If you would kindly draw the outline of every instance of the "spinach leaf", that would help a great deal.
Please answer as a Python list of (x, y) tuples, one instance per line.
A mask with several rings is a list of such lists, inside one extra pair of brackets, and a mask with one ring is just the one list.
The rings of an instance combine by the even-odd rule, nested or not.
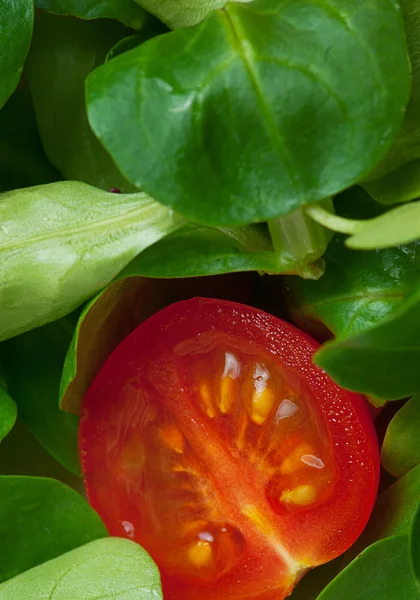
[(103, 63), (108, 52), (118, 40), (126, 36), (129, 30), (119, 23), (111, 20), (102, 20), (86, 21), (47, 14), (40, 14), (36, 16), (33, 40), (27, 63), (27, 71), (37, 120), (43, 145), (49, 159), (65, 179), (76, 180), (105, 189), (118, 188), (125, 192), (131, 192), (135, 188), (125, 180), (91, 130), (87, 118), (84, 94), (84, 81), (89, 72), (96, 66)]
[(77, 445), (78, 419), (72, 415), (64, 414), (59, 408), (58, 403), (61, 374), (67, 350), (70, 344), (77, 316), (73, 316), (34, 330), (0, 344), (0, 355), (4, 372), (4, 378), (9, 391), (19, 408), (19, 415), (34, 435), (53, 456), (72, 473), (80, 476), (81, 472)]
[(129, 27), (136, 29), (141, 29), (148, 18), (147, 13), (137, 4), (132, 0), (101, 0), (99, 3), (98, 0), (35, 0), (36, 6), (48, 12), (60, 15), (70, 15), (84, 19), (93, 19), (104, 18), (117, 19)]
[(81, 314), (65, 361), (60, 390), (61, 408), (71, 413), (78, 414), (83, 396), (95, 377), (110, 354), (134, 328), (157, 311), (174, 302), (196, 296), (214, 297), (246, 302), (249, 296), (252, 280), (249, 275), (237, 275), (191, 279), (164, 280), (140, 278), (135, 270), (136, 266), (133, 262), (109, 287), (88, 303)]
[(386, 470), (399, 478), (415, 466), (420, 464), (420, 447), (418, 438), (420, 429), (420, 396), (415, 396), (408, 401), (395, 415), (388, 426), (382, 447), (381, 454), (381, 461)]
[(420, 159), (416, 159), (406, 164), (386, 175), (378, 179), (363, 183), (364, 189), (378, 202), (388, 205), (411, 201), (420, 197)]
[(364, 551), (330, 583), (318, 597), (318, 600), (341, 600), (349, 598), (353, 600), (399, 600), (418, 600), (418, 590), (411, 570), (408, 545), (408, 536), (395, 536), (377, 542)]
[(398, 131), (409, 94), (410, 80), (402, 20), (399, 9), (393, 0), (321, 0), (314, 2), (307, 0), (257, 0), (251, 3), (229, 3), (224, 9), (211, 13), (202, 23), (155, 38), (96, 69), (87, 79), (88, 116), (93, 129), (126, 177), (158, 200), (198, 222), (209, 225), (226, 226), (269, 220), (291, 212), (305, 203), (319, 201), (349, 186), (371, 170), (384, 154)]
[(16, 404), (12, 399), (0, 382), (0, 443), (14, 426), (17, 416), (17, 408)]
[(58, 181), (61, 177), (50, 164), (46, 157), (40, 141), (33, 109), (29, 92), (26, 87), (19, 87), (14, 93), (0, 112), (0, 192), (20, 188)]
[(413, 518), (416, 512), (420, 496), (420, 466), (417, 466), (385, 490), (379, 496), (367, 526), (362, 534), (356, 542), (342, 557), (342, 562), (346, 565), (366, 548), (375, 542), (389, 537), (409, 534)]
[(178, 227), (182, 222), (171, 210), (158, 204), (142, 193), (117, 196), (77, 182), (61, 182), (48, 185), (7, 192), (0, 195), (0, 339), (5, 339), (59, 318), (73, 310), (112, 280), (119, 271), (142, 250)]
[(5, 581), (29, 569), (98, 538), (108, 536), (107, 531), (99, 517), (83, 498), (72, 489), (54, 479), (14, 476), (0, 476), (0, 535), (3, 550), (0, 555), (0, 581)]
[(117, 538), (108, 538), (94, 541), (26, 572), (0, 585), (0, 600), (75, 600), (162, 600), (159, 572), (152, 560), (142, 548), (133, 542)]
[(318, 281), (308, 281), (289, 277), (285, 279), (286, 296), (292, 318), (303, 328), (310, 329), (312, 322), (321, 322), (336, 335), (337, 339), (324, 345), (316, 355), (315, 361), (323, 368), (343, 387), (385, 399), (400, 399), (416, 393), (420, 386), (420, 372), (417, 368), (420, 352), (418, 341), (420, 333), (419, 311), (420, 307), (420, 244), (416, 242), (396, 248), (360, 253), (347, 249), (341, 236), (334, 236), (324, 257), (326, 264), (325, 275)]
[[(227, 0), (135, 0), (139, 5), (143, 6), (146, 10), (155, 15), (172, 29), (194, 25), (203, 20), (205, 16), (214, 10), (222, 7), (226, 4)], [(235, 0), (241, 2), (248, 2), (251, 0)]]
[(0, 0), (0, 80), (1, 84), (0, 91), (0, 108), (3, 106), (18, 84), (31, 41), (34, 13), (33, 0)]
[(415, 516), (413, 520), (410, 538), (410, 542), (411, 562), (413, 569), (414, 575), (417, 583), (419, 595), (420, 593), (420, 503), (418, 509)]

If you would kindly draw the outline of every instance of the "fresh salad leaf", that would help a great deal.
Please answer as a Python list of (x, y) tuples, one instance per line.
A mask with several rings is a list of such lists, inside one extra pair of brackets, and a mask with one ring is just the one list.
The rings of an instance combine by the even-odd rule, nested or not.
[(17, 408), (16, 404), (12, 399), (0, 382), (0, 443), (4, 438), (10, 431), (13, 427), (16, 421), (17, 415)]
[[(5, 581), (29, 569), (98, 538), (106, 537), (108, 535), (105, 527), (99, 517), (89, 505), (77, 492), (57, 481), (45, 478), (12, 476), (0, 476), (0, 536), (2, 547), (8, 550), (0, 552), (0, 581)], [(38, 598), (35, 594), (32, 598)]]
[(394, 536), (409, 535), (412, 521), (416, 512), (420, 496), (420, 466), (417, 466), (381, 493), (378, 498), (373, 512), (366, 528), (363, 533), (353, 546), (348, 550), (342, 558), (342, 563), (347, 564), (366, 548), (377, 541)]
[(34, 435), (57, 460), (73, 473), (80, 476), (80, 464), (77, 445), (78, 419), (59, 410), (58, 401), (61, 374), (65, 358), (72, 336), (77, 316), (72, 316), (14, 338), (0, 345), (0, 359), (3, 365), (4, 377), (8, 390), (18, 405), (19, 415)]
[[(143, 6), (146, 10), (155, 15), (172, 29), (194, 25), (203, 20), (205, 16), (214, 10), (222, 7), (226, 4), (227, 0), (135, 0), (139, 5)], [(241, 2), (248, 2), (251, 0), (235, 0)]]
[[(326, 265), (325, 275), (317, 282), (288, 277), (285, 281), (286, 300), (292, 317), (301, 327), (311, 330), (314, 322), (321, 322), (336, 336), (336, 340), (325, 344), (317, 354), (315, 360), (323, 368), (343, 387), (389, 400), (402, 398), (415, 394), (420, 387), (420, 372), (417, 368), (419, 357), (418, 341), (420, 324), (418, 316), (420, 307), (420, 246), (418, 241), (395, 248), (366, 252), (356, 252), (345, 247), (343, 236), (336, 235), (331, 242), (324, 257)], [(370, 216), (371, 204), (367, 197), (351, 192), (343, 196), (342, 202), (360, 204), (365, 212), (364, 216)]]
[(34, 568), (0, 585), (0, 600), (81, 600), (162, 600), (162, 596), (159, 573), (152, 560), (142, 548), (133, 542), (117, 538), (109, 538), (94, 541)]
[(378, 179), (363, 183), (363, 187), (376, 201), (386, 205), (394, 204), (411, 201), (420, 197), (420, 159), (416, 159), (406, 164), (386, 175)]
[(7, 192), (0, 195), (0, 340), (8, 338), (66, 315), (107, 284), (129, 262), (142, 250), (181, 225), (182, 221), (169, 209), (156, 203), (143, 193), (116, 196), (81, 183), (68, 181)]
[(48, 161), (46, 157), (40, 141), (29, 91), (25, 85), (17, 89), (0, 112), (0, 192), (57, 181), (61, 179), (59, 174)]
[(33, 0), (0, 0), (0, 108), (2, 107), (13, 92), (18, 84), (22, 71), (24, 62), (28, 53), (31, 40), (34, 14)]
[(118, 22), (107, 20), (86, 21), (47, 14), (37, 14), (35, 25), (33, 41), (28, 59), (27, 71), (37, 120), (43, 145), (50, 161), (66, 179), (81, 181), (104, 189), (117, 188), (124, 192), (130, 192), (135, 189), (125, 180), (91, 130), (86, 116), (84, 85), (85, 78), (94, 67), (103, 63), (108, 52), (118, 40), (127, 36), (129, 30)]
[(420, 429), (420, 396), (415, 396), (408, 401), (396, 414), (391, 421), (387, 429), (381, 452), (381, 462), (386, 469), (396, 477), (400, 477), (416, 466), (420, 464), (420, 448), (418, 436)]
[(116, 19), (128, 26), (134, 29), (141, 29), (148, 18), (146, 12), (137, 4), (132, 0), (102, 0), (99, 2), (96, 0), (35, 0), (36, 6), (48, 12), (60, 15), (69, 15), (84, 19), (92, 19), (105, 18)]
[(62, 410), (78, 415), (83, 396), (101, 367), (112, 352), (132, 330), (157, 311), (174, 302), (199, 295), (205, 297), (226, 298), (246, 302), (250, 293), (251, 281), (248, 275), (238, 275), (227, 277), (210, 277), (202, 279), (181, 279), (175, 282), (170, 280), (148, 279), (138, 276), (135, 263), (132, 263), (109, 287), (87, 304), (80, 316), (64, 365), (60, 391), (60, 402)]
[(408, 100), (410, 82), (402, 19), (399, 8), (393, 0), (310, 2), (306, 0), (257, 0), (251, 3), (229, 3), (224, 9), (211, 13), (202, 23), (155, 38), (96, 69), (87, 79), (88, 114), (92, 128), (113, 157), (120, 170), (132, 183), (148, 192), (158, 201), (197, 221), (208, 225), (227, 226), (267, 220), (289, 213), (306, 203), (319, 201), (347, 187), (369, 172), (385, 153), (399, 129), (404, 108)]
[(420, 502), (419, 506), (413, 521), (410, 538), (410, 542), (411, 562), (413, 569), (415, 578), (417, 583), (419, 595), (420, 595)]
[(408, 536), (395, 536), (377, 542), (363, 552), (330, 583), (318, 597), (318, 600), (343, 600), (349, 598), (353, 600), (399, 600), (418, 600), (419, 592), (411, 570), (409, 555)]

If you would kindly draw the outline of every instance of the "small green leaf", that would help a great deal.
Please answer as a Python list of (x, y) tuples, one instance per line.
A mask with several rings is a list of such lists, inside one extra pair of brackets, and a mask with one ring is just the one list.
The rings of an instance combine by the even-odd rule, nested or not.
[[(322, 323), (336, 336), (336, 340), (326, 343), (316, 355), (315, 360), (343, 387), (386, 400), (402, 399), (415, 394), (420, 388), (420, 371), (417, 367), (420, 357), (419, 339), (420, 335), (420, 243), (416, 242), (398, 247), (367, 252), (356, 252), (345, 247), (342, 235), (335, 235), (324, 256), (326, 266), (324, 275), (317, 282), (288, 277), (284, 279), (286, 298), (291, 317), (301, 328), (310, 329), (314, 323)], [(343, 194), (337, 202), (337, 213), (352, 218), (372, 218), (377, 215), (379, 206), (370, 199), (359, 187)]]
[(80, 476), (81, 471), (77, 444), (78, 420), (75, 416), (66, 414), (59, 410), (58, 401), (61, 374), (67, 350), (70, 344), (77, 317), (73, 316), (34, 330), (0, 344), (0, 355), (8, 390), (18, 406), (20, 417), (39, 441), (60, 463), (73, 473)]
[(366, 548), (375, 542), (389, 537), (409, 534), (413, 518), (416, 512), (420, 496), (420, 466), (417, 466), (380, 494), (377, 501), (367, 526), (356, 542), (341, 558), (346, 565)]
[(408, 547), (408, 536), (397, 536), (385, 539), (375, 543), (364, 551), (329, 584), (319, 596), (317, 600), (419, 600), (419, 593), (411, 570)]
[[(172, 29), (194, 25), (203, 20), (211, 11), (221, 8), (226, 4), (228, 0), (134, 0), (140, 5), (144, 7), (147, 11), (156, 16), (165, 23)], [(248, 2), (251, 0), (235, 0), (241, 2)]]
[(420, 464), (420, 446), (419, 442), (420, 422), (420, 396), (416, 396), (411, 399), (398, 411), (389, 424), (382, 447), (381, 454), (381, 461), (386, 470), (395, 476), (400, 477), (416, 466)]
[[(108, 536), (107, 531), (100, 518), (79, 494), (65, 485), (52, 479), (14, 476), (0, 476), (0, 536), (3, 550), (0, 554), (0, 581), (5, 581), (29, 569), (98, 538)], [(33, 598), (38, 598), (34, 590)]]
[(353, 249), (372, 250), (378, 248), (385, 248), (408, 243), (420, 238), (420, 201), (405, 204), (387, 212), (365, 223), (359, 231), (346, 240), (346, 245)]
[(134, 600), (162, 600), (159, 572), (149, 555), (138, 545), (130, 541), (117, 538), (108, 538), (94, 541), (26, 572), (0, 585), (0, 600)]
[(29, 50), (32, 33), (34, 13), (33, 0), (0, 0), (0, 108), (2, 107), (13, 92), (18, 84), (26, 57)]
[(126, 177), (158, 201), (203, 224), (226, 226), (269, 220), (289, 213), (306, 203), (322, 200), (358, 181), (381, 159), (398, 131), (409, 94), (410, 81), (402, 18), (395, 0), (321, 0), (315, 3), (308, 0), (258, 0), (250, 3), (229, 2), (223, 10), (214, 11), (202, 23), (155, 38), (96, 69), (87, 79), (88, 116), (93, 129)]
[(420, 596), (420, 503), (418, 509), (414, 517), (410, 534), (410, 546), (411, 562), (414, 574), (417, 584)]
[(16, 404), (9, 395), (0, 382), (0, 443), (10, 431), (13, 427), (16, 421), (17, 415), (17, 408)]
[(59, 15), (71, 15), (83, 19), (90, 19), (106, 18), (115, 19), (134, 29), (141, 29), (148, 18), (147, 13), (133, 0), (101, 0), (99, 3), (98, 0), (35, 0), (36, 6), (48, 12)]
[(5, 339), (59, 318), (70, 312), (106, 285), (141, 251), (184, 223), (171, 210), (156, 203), (143, 193), (123, 195), (108, 193), (78, 182), (61, 182), (0, 194), (0, 339)]
[(132, 262), (108, 288), (87, 304), (80, 316), (64, 365), (60, 393), (61, 409), (78, 415), (83, 396), (107, 358), (123, 339), (138, 325), (157, 311), (174, 302), (196, 296), (214, 297), (246, 302), (249, 294), (251, 282), (247, 275), (240, 275), (170, 280), (148, 279), (138, 276), (136, 269), (136, 262)]
[(388, 205), (406, 202), (420, 198), (420, 159), (416, 159), (406, 164), (386, 175), (378, 179), (363, 183), (364, 189), (378, 202)]
[(103, 189), (118, 188), (125, 192), (132, 192), (135, 188), (125, 180), (107, 153), (91, 131), (86, 114), (84, 85), (86, 77), (94, 67), (103, 63), (108, 52), (116, 42), (128, 34), (129, 30), (118, 22), (107, 20), (86, 21), (46, 14), (37, 14), (32, 44), (27, 63), (27, 72), (38, 125), (43, 145), (49, 159), (65, 179), (81, 181)]
[(29, 91), (26, 87), (19, 87), (0, 111), (0, 192), (57, 181), (61, 179), (60, 175), (55, 170), (48, 161), (41, 144)]

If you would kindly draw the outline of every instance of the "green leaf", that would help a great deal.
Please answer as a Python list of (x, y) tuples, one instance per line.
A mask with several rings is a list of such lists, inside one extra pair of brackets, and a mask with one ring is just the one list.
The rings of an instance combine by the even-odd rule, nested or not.
[(396, 414), (391, 421), (387, 429), (381, 452), (381, 461), (386, 470), (395, 476), (400, 477), (416, 466), (420, 464), (420, 446), (419, 442), (420, 420), (420, 396), (415, 396), (406, 403)]
[[(140, 5), (144, 7), (147, 11), (156, 16), (163, 22), (167, 24), (172, 29), (194, 25), (203, 20), (211, 11), (223, 7), (227, 2), (227, 0), (134, 0)], [(251, 0), (235, 0), (241, 2), (248, 2)]]
[(24, 573), (0, 586), (0, 600), (52, 600), (162, 600), (159, 572), (149, 555), (139, 546), (133, 542), (117, 538), (108, 538), (94, 541)]
[(351, 185), (372, 169), (384, 154), (398, 131), (409, 94), (410, 81), (402, 18), (394, 0), (341, 0), (312, 2), (308, 0), (257, 0), (248, 4), (230, 3), (222, 10), (213, 12), (202, 23), (155, 38), (98, 68), (87, 79), (88, 116), (93, 129), (125, 176), (159, 201), (206, 225), (227, 226), (269, 220), (289, 213), (305, 203), (319, 201)]
[(353, 249), (374, 250), (372, 249), (390, 247), (411, 242), (420, 238), (420, 201), (405, 204), (387, 212), (364, 224), (360, 230), (346, 240), (346, 245)]
[(363, 183), (363, 186), (366, 190), (376, 201), (387, 205), (411, 201), (420, 197), (420, 159), (416, 159), (406, 164), (386, 175), (378, 179)]
[(117, 280), (90, 302), (86, 306), (81, 314), (66, 358), (61, 382), (60, 397), (61, 409), (78, 415), (83, 396), (109, 355), (135, 327), (156, 312), (174, 302), (197, 296), (212, 297), (246, 302), (249, 296), (251, 281), (248, 275), (240, 275), (170, 280), (147, 279), (138, 276), (135, 261), (120, 274)]
[[(335, 235), (323, 257), (326, 264), (325, 275), (317, 281), (306, 281), (296, 278), (285, 278), (286, 299), (292, 319), (302, 328), (310, 330), (314, 323), (321, 323), (334, 333), (336, 341), (327, 342), (316, 355), (315, 360), (323, 368), (342, 386), (352, 390), (390, 400), (403, 398), (415, 394), (420, 388), (420, 372), (417, 367), (420, 356), (418, 341), (420, 334), (420, 243), (416, 242), (395, 248), (361, 253), (345, 248), (342, 235)], [(378, 207), (362, 190), (355, 189), (345, 193), (337, 205), (338, 213), (345, 205), (353, 208), (345, 216), (369, 218), (376, 214)]]
[(316, 600), (319, 594), (326, 586), (338, 573), (340, 569), (340, 558), (336, 559), (309, 571), (297, 585), (287, 600)]
[(128, 34), (129, 30), (119, 23), (111, 20), (86, 21), (47, 14), (37, 14), (33, 39), (27, 65), (27, 71), (37, 120), (43, 145), (49, 159), (65, 179), (77, 180), (105, 189), (118, 188), (125, 192), (132, 192), (135, 188), (126, 181), (91, 130), (87, 119), (84, 88), (85, 78), (94, 67), (103, 63), (108, 52), (116, 42)]
[(70, 471), (80, 477), (81, 471), (77, 444), (78, 420), (75, 416), (66, 414), (59, 410), (58, 402), (61, 374), (67, 350), (70, 344), (77, 317), (73, 316), (34, 330), (0, 344), (0, 355), (8, 390), (18, 406), (19, 415), (34, 435), (54, 457)]
[(78, 182), (62, 182), (7, 192), (0, 195), (0, 339), (5, 339), (59, 318), (70, 312), (110, 282), (124, 266), (145, 248), (178, 227), (182, 222), (172, 211), (156, 203), (143, 193), (123, 195), (110, 194)]
[[(393, 171), (415, 159), (420, 158), (420, 56), (419, 52), (420, 34), (420, 0), (399, 0), (404, 21), (412, 74), (412, 88), (410, 101), (404, 119), (403, 125), (395, 142), (382, 162), (369, 176), (369, 180), (373, 179), (380, 185), (380, 178), (390, 173), (390, 177), (383, 180), (382, 186), (393, 177)], [(399, 191), (394, 202), (399, 202)], [(401, 181), (402, 173), (397, 176)]]
[(20, 188), (58, 181), (61, 177), (50, 164), (46, 157), (40, 141), (30, 95), (28, 89), (22, 87), (17, 89), (0, 112), (0, 192)]
[[(100, 518), (79, 494), (65, 485), (52, 479), (31, 477), (9, 476), (0, 476), (0, 535), (3, 550), (0, 555), (0, 581), (8, 580), (25, 571), (98, 538), (108, 536), (107, 531)], [(33, 598), (38, 598), (34, 592)]]
[(419, 593), (411, 571), (408, 547), (408, 536), (398, 536), (385, 539), (375, 543), (363, 552), (330, 583), (318, 597), (318, 600), (412, 600), (419, 600)]
[(35, 0), (36, 6), (48, 12), (60, 15), (70, 15), (88, 20), (102, 18), (107, 18), (119, 20), (127, 26), (136, 29), (141, 29), (148, 18), (147, 13), (137, 4), (132, 0), (101, 0), (99, 3), (98, 0)]
[(3, 106), (18, 84), (31, 41), (34, 13), (33, 0), (0, 0), (0, 80), (1, 84), (0, 91), (0, 108)]
[(17, 408), (16, 404), (12, 399), (4, 388), (0, 382), (0, 443), (10, 431), (13, 427), (16, 421), (17, 415)]
[(415, 578), (417, 583), (418, 589), (420, 595), (420, 503), (418, 509), (413, 520), (412, 527), (410, 535), (410, 546), (411, 562)]
[(389, 487), (379, 495), (370, 519), (365, 529), (354, 545), (343, 555), (342, 560), (346, 565), (366, 548), (375, 542), (389, 537), (409, 534), (413, 518), (416, 512), (420, 496), (420, 466), (417, 466)]

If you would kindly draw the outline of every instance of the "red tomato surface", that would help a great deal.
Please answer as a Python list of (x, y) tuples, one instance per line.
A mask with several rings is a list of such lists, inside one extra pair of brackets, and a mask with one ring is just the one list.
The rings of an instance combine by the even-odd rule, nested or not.
[(282, 600), (308, 569), (332, 559), (347, 549), (361, 533), (371, 513), (378, 487), (379, 457), (374, 429), (363, 398), (340, 388), (311, 361), (318, 344), (291, 324), (251, 307), (227, 301), (197, 298), (176, 303), (155, 314), (131, 333), (110, 356), (83, 400), (80, 434), (80, 448), (86, 486), (91, 504), (102, 517), (111, 535), (132, 538), (149, 552), (161, 570), (165, 600)]

